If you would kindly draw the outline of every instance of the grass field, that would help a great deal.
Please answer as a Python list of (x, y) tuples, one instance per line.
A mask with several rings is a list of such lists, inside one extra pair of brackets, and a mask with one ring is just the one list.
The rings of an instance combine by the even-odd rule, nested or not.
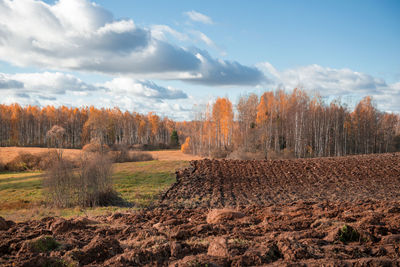
[[(43, 172), (21, 172), (19, 173), (0, 173), (0, 216), (10, 220), (19, 221), (31, 219), (37, 219), (48, 216), (61, 216), (66, 217), (78, 215), (96, 215), (110, 212), (126, 210), (130, 208), (118, 207), (101, 207), (89, 209), (76, 208), (64, 209), (57, 209), (46, 206), (42, 186)], [(160, 193), (171, 185), (175, 180), (174, 170), (188, 166), (188, 161), (182, 160), (154, 160), (145, 162), (119, 163), (113, 165), (114, 171), (113, 177), (114, 187), (123, 199), (132, 204), (134, 209), (145, 207), (155, 200)]]

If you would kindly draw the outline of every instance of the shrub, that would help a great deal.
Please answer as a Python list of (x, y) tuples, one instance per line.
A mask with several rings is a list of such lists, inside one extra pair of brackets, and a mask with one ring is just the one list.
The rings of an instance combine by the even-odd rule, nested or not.
[[(23, 152), (19, 153), (15, 158), (6, 164), (3, 164), (3, 170), (14, 171), (38, 170), (46, 170), (51, 167), (52, 164), (60, 157), (60, 153), (54, 149), (47, 152), (45, 152), (34, 154)], [(77, 166), (75, 162), (69, 160), (69, 162), (73, 167)], [(2, 168), (2, 166), (0, 163), (0, 172)]]
[(109, 152), (110, 150), (110, 148), (105, 144), (101, 145), (100, 143), (94, 142), (93, 143), (89, 143), (84, 146), (83, 146), (82, 150), (85, 152), (90, 152), (94, 153), (99, 152)]
[(46, 173), (46, 176), (43, 182), (49, 201), (52, 205), (59, 207), (71, 207), (77, 205), (83, 207), (89, 207), (109, 205), (122, 202), (113, 189), (111, 177), (112, 171), (112, 161), (105, 154), (95, 153), (90, 153), (82, 157), (79, 162), (79, 166), (75, 171), (70, 161), (60, 158), (54, 161)]
[(21, 171), (38, 169), (38, 168), (40, 161), (40, 157), (36, 155), (29, 153), (20, 152), (15, 158), (6, 164), (5, 168), (10, 171)]
[(110, 156), (113, 162), (120, 163), (124, 162), (128, 162), (129, 160), (129, 151), (126, 149), (122, 149), (118, 151), (111, 151), (108, 153)]
[(71, 164), (67, 161), (63, 159), (56, 158), (48, 169), (46, 173), (45, 178), (43, 181), (43, 185), (46, 190), (48, 199), (49, 202), (58, 207), (70, 207), (74, 205), (76, 200), (75, 193), (77, 186), (77, 180), (73, 172), (73, 168)]
[(130, 151), (126, 148), (122, 148), (118, 151), (113, 151), (109, 152), (110, 155), (114, 163), (115, 162), (119, 163), (126, 162), (130, 162), (147, 161), (154, 160), (153, 156), (150, 153), (146, 152), (136, 152)]
[[(44, 152), (37, 155), (40, 159), (39, 163), (37, 167), (38, 169), (42, 170), (46, 170), (50, 168), (52, 166), (53, 162), (57, 161), (59, 159), (59, 155), (61, 155), (54, 149), (53, 149), (46, 152)], [(71, 164), (73, 163), (71, 162), (70, 162)]]
[(111, 177), (112, 171), (112, 163), (110, 159), (103, 154), (95, 154), (93, 155), (84, 157), (81, 162), (81, 166), (78, 171), (77, 194), (77, 205), (84, 207), (90, 207), (99, 206), (112, 205), (117, 198), (117, 193), (113, 190)]

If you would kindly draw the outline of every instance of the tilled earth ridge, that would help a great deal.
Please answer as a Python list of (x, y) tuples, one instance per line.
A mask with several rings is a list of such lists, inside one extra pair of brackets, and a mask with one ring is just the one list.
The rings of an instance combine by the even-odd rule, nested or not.
[(191, 167), (177, 172), (177, 182), (161, 197), (161, 203), (178, 207), (231, 207), (251, 205), (268, 205), (272, 203), (287, 203), (301, 200), (320, 201), (325, 200), (336, 201), (383, 200), (395, 200), (400, 199), (400, 153), (364, 155), (342, 157), (287, 160), (244, 161), (240, 160), (200, 160), (191, 162)]
[[(400, 201), (334, 202), (300, 202), (285, 204), (278, 204), (267, 206), (248, 206), (239, 210), (220, 209), (210, 210), (206, 208), (182, 209), (156, 208), (149, 210), (126, 214), (117, 213), (112, 215), (87, 218), (64, 219), (60, 218), (45, 218), (39, 221), (29, 221), (15, 224), (9, 221), (0, 220), (0, 266), (252, 266), (256, 265), (295, 266), (400, 266)], [(40, 251), (33, 245), (46, 237), (57, 242), (57, 246)], [(350, 240), (342, 240), (340, 232), (345, 226), (359, 234)]]
[(177, 181), (160, 199), (160, 203), (149, 209), (123, 214), (119, 213), (99, 217), (66, 219), (49, 217), (41, 220), (16, 223), (0, 218), (0, 266), (258, 266), (262, 265), (285, 266), (400, 266), (400, 153), (391, 154), (296, 160), (256, 161), (222, 161), (212, 160), (192, 161), (191, 167), (177, 172)]

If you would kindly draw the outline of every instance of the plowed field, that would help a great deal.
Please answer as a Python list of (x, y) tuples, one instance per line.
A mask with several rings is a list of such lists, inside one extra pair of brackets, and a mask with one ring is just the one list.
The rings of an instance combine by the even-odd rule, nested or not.
[(191, 167), (177, 171), (177, 182), (170, 187), (151, 208), (122, 214), (116, 213), (111, 215), (68, 219), (49, 217), (43, 219), (17, 223), (0, 218), (0, 266), (261, 266), (400, 266), (400, 153), (391, 154), (296, 160), (250, 161), (204, 160), (191, 162)]
[(177, 181), (162, 198), (162, 203), (182, 207), (213, 207), (259, 205), (268, 205), (274, 203), (284, 203), (302, 200), (320, 201), (324, 200), (335, 201), (390, 200), (400, 199), (400, 153), (394, 154), (369, 155), (329, 158), (286, 160), (247, 161), (233, 160), (200, 160), (191, 162), (191, 167), (177, 172)]

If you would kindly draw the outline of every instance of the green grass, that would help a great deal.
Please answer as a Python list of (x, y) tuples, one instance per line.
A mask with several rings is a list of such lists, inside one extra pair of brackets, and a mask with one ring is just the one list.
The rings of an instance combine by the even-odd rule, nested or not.
[[(39, 172), (21, 172), (19, 173), (0, 173), (0, 215), (10, 220), (19, 221), (31, 219), (32, 217), (38, 219), (48, 216), (56, 216), (69, 217), (79, 215), (96, 215), (118, 211), (123, 211), (129, 209), (118, 207), (101, 207), (86, 209), (77, 208), (61, 209), (50, 208), (45, 205), (45, 199), (42, 186), (43, 173)], [(156, 161), (119, 163), (113, 165), (113, 181), (115, 189), (125, 201), (130, 202), (135, 209), (142, 208), (147, 206), (157, 199), (160, 193), (168, 188), (175, 180), (175, 170), (181, 168), (188, 166), (188, 161)]]
[(348, 225), (344, 225), (341, 229), (339, 229), (338, 237), (339, 241), (343, 242), (343, 243), (360, 241), (360, 234), (355, 229)]
[(42, 252), (46, 252), (51, 251), (58, 248), (61, 245), (51, 236), (42, 236), (30, 241), (29, 239), (28, 244), (28, 245), (33, 252), (38, 252), (38, 253)]

